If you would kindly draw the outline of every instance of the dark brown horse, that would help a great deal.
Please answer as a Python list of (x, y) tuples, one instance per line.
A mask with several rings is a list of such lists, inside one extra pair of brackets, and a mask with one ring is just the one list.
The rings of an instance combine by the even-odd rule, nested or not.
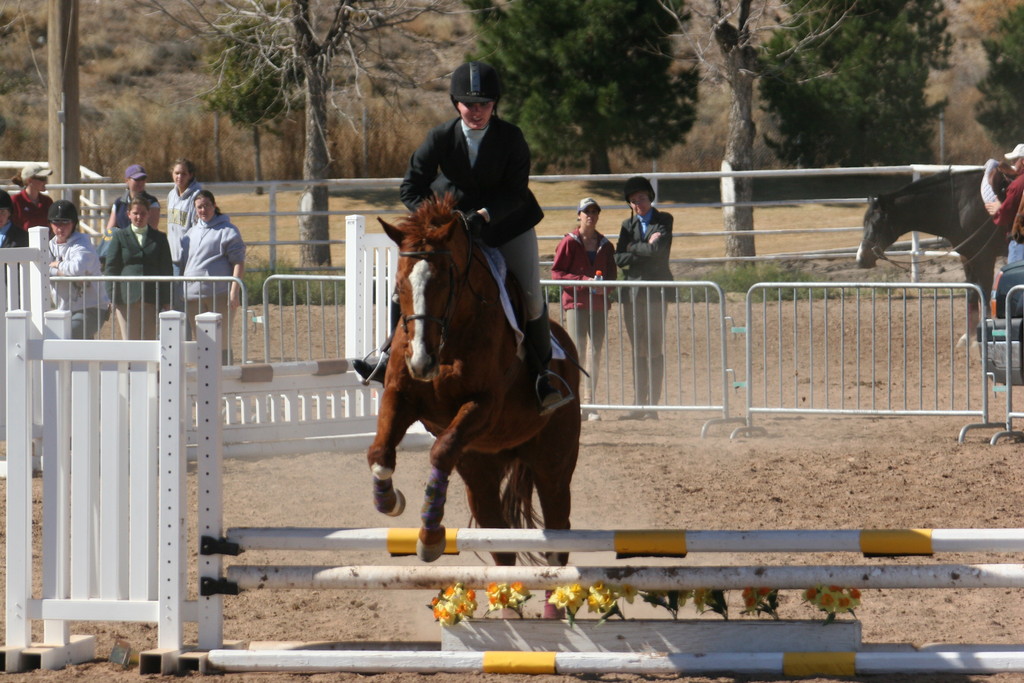
[[(874, 267), (879, 258), (884, 258), (883, 252), (902, 235), (912, 231), (918, 231), (945, 238), (960, 256), (967, 282), (978, 285), (986, 297), (991, 290), (996, 260), (1007, 253), (1007, 240), (1003, 230), (996, 228), (986, 210), (980, 192), (981, 170), (955, 171), (946, 170), (910, 183), (890, 193), (871, 198), (865, 214), (863, 239), (857, 254), (857, 263), (864, 268)], [(970, 330), (978, 323), (978, 296), (971, 291), (971, 313)]]
[[(517, 346), (515, 334), (502, 309), (498, 286), (479, 247), (475, 245), (450, 199), (424, 202), (416, 213), (393, 225), (381, 220), (386, 234), (401, 247), (397, 284), (402, 320), (395, 333), (380, 407), (376, 437), (367, 454), (374, 479), (375, 506), (379, 511), (396, 517), (404, 508), (404, 496), (392, 485), (397, 446), (413, 422), (421, 421), (436, 438), (430, 454), (432, 470), (425, 494), (417, 551), (419, 558), (433, 562), (445, 548), (445, 530), (442, 522), (449, 476), (456, 469), (466, 484), (469, 506), (474, 519), (482, 528), (533, 525), (532, 493), (536, 489), (546, 529), (570, 529), (570, 484), (579, 451), (580, 411), (578, 398), (547, 416), (540, 417), (531, 375)], [(574, 345), (564, 330), (552, 322), (555, 338), (572, 360), (553, 360), (551, 367), (578, 396), (579, 373)], [(514, 565), (515, 553), (494, 553), (497, 564)], [(547, 561), (564, 565), (569, 555), (561, 552)]]

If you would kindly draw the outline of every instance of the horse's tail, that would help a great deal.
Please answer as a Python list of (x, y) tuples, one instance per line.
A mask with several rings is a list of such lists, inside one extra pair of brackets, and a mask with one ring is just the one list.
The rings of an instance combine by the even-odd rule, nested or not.
[(510, 465), (501, 494), (501, 506), (504, 519), (509, 528), (538, 528), (542, 520), (533, 505), (534, 479), (532, 470), (519, 459), (514, 459)]
[[(509, 528), (540, 528), (542, 519), (533, 506), (534, 477), (532, 470), (517, 458), (510, 466), (501, 495), (501, 505), (504, 519)], [(551, 560), (542, 553), (516, 553), (518, 563), (529, 565), (549, 565)]]

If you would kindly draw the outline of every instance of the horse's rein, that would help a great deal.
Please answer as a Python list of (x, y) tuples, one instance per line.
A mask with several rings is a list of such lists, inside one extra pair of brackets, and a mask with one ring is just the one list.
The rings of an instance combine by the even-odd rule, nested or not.
[(462, 226), (467, 238), (467, 267), (463, 273), (459, 274), (456, 267), (452, 251), (448, 249), (408, 251), (400, 251), (398, 256), (402, 257), (426, 260), (436, 256), (442, 256), (447, 257), (451, 279), (453, 286), (449, 288), (449, 295), (445, 307), (444, 318), (423, 314), (403, 315), (401, 319), (403, 330), (407, 331), (407, 322), (414, 321), (434, 322), (441, 327), (441, 339), (439, 348), (444, 348), (446, 341), (454, 303), (457, 299), (458, 292), (469, 278), (469, 273), (472, 267), (472, 253), (473, 245), (464, 216), (460, 213)]
[[(960, 250), (963, 246), (980, 234), (987, 224), (991, 222), (990, 217), (984, 221), (964, 239), (959, 244), (950, 246), (943, 256), (936, 256), (918, 261), (919, 264), (931, 263)], [(884, 254), (884, 250), (872, 242), (871, 250), (877, 259), (884, 261), (904, 270), (910, 270), (910, 266), (893, 260)], [(970, 264), (981, 254), (982, 250), (993, 238), (996, 234), (994, 230), (989, 232), (989, 236), (977, 251), (975, 255), (963, 261), (964, 266)], [(951, 208), (955, 211), (961, 227), (959, 208), (953, 204), (952, 174), (949, 178)]]

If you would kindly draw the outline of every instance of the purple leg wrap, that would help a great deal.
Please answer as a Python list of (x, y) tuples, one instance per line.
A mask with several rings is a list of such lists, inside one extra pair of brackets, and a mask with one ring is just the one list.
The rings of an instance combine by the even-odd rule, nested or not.
[(432, 468), (430, 477), (426, 486), (423, 506), (421, 511), (422, 527), (429, 530), (439, 528), (443, 517), (449, 479), (449, 475), (436, 468)]
[(379, 512), (387, 514), (394, 510), (397, 501), (392, 479), (377, 479), (376, 476), (373, 480), (373, 491), (375, 508)]

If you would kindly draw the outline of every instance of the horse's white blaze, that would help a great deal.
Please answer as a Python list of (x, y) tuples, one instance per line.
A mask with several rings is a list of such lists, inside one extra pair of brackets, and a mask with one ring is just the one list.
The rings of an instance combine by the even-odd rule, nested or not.
[[(426, 289), (432, 275), (433, 271), (429, 262), (421, 259), (413, 268), (409, 277), (413, 301), (413, 313), (418, 316), (427, 314), (426, 305)], [(423, 333), (425, 326), (422, 320), (418, 320), (414, 325), (414, 333), (411, 342), (412, 354), (409, 361), (410, 367), (414, 374), (422, 376), (422, 372), (430, 364), (430, 357), (424, 340)]]
[(856, 261), (859, 263), (863, 262), (865, 255), (865, 248), (863, 244), (861, 244), (858, 249), (856, 256)]

